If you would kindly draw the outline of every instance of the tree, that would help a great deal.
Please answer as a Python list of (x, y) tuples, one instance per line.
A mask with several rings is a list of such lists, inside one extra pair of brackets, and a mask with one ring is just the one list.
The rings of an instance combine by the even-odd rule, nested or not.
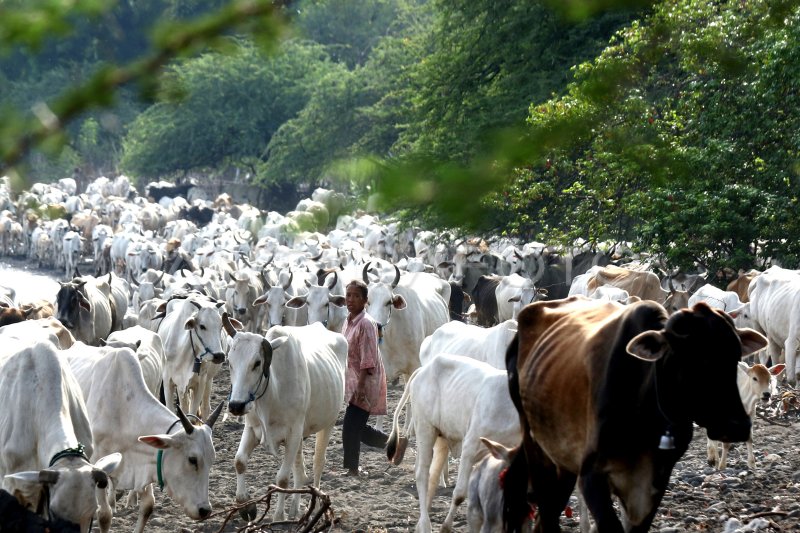
[(245, 160), (262, 158), (268, 143), (280, 126), (304, 108), (320, 78), (327, 72), (342, 70), (330, 62), (322, 47), (311, 42), (287, 41), (281, 45), (280, 51), (268, 58), (247, 42), (237, 41), (229, 53), (208, 53), (169, 69), (162, 100), (137, 117), (125, 139), (122, 166), (126, 172), (150, 177), (198, 168), (216, 167), (226, 162), (240, 163)]

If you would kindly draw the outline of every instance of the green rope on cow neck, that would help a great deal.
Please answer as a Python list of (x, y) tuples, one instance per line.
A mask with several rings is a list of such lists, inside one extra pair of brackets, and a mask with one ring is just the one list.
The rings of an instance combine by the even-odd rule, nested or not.
[(159, 449), (157, 453), (157, 479), (159, 490), (163, 492), (164, 484), (162, 473), (163, 450)]
[(59, 459), (66, 457), (78, 457), (82, 458), (88, 462), (88, 459), (85, 453), (85, 447), (82, 443), (78, 443), (76, 447), (63, 450), (54, 455), (52, 459), (50, 460), (48, 468), (52, 467)]

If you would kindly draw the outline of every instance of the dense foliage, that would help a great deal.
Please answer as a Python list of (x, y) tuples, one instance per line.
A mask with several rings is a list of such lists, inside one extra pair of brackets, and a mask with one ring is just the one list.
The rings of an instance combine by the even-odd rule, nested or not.
[[(143, 0), (135, 3), (104, 0), (77, 0), (70, 11), (57, 3), (0, 1), (0, 84), (0, 151), (4, 161), (18, 163), (22, 154), (35, 179), (54, 179), (76, 169), (87, 174), (124, 171), (142, 180), (182, 175), (219, 176), (242, 168), (254, 183), (283, 188), (327, 184), (374, 196), (384, 209), (406, 208), (404, 213), (426, 222), (553, 242), (629, 240), (678, 266), (745, 267), (776, 260), (789, 267), (800, 264), (800, 250), (794, 239), (798, 190), (798, 136), (791, 127), (799, 110), (794, 82), (800, 70), (798, 2), (790, 0), (701, 1), (475, 0), (299, 0), (280, 5), (265, 1)], [(57, 156), (47, 159), (33, 146)]]

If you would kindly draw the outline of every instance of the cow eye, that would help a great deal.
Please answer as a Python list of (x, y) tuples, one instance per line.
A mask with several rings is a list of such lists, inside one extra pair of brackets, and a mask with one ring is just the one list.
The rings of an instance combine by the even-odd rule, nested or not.
[(206, 327), (205, 326), (201, 324), (200, 326), (199, 326), (201, 330), (206, 330)]
[(261, 365), (261, 360), (258, 360), (254, 363), (253, 368), (254, 370), (260, 367)]
[(188, 460), (190, 464), (196, 467), (198, 466), (198, 461), (196, 457), (189, 457)]

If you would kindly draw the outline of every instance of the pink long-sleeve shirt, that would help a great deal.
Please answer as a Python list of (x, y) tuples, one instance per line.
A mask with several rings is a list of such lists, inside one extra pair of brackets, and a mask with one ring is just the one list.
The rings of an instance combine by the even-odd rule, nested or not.
[[(352, 320), (348, 318), (345, 322), (342, 332), (348, 342), (348, 358), (345, 385), (345, 400), (365, 410), (374, 415), (382, 415), (387, 413), (387, 386), (385, 372), (378, 347), (377, 325), (373, 318), (364, 310)], [(362, 389), (358, 389), (359, 377), (366, 373)]]

